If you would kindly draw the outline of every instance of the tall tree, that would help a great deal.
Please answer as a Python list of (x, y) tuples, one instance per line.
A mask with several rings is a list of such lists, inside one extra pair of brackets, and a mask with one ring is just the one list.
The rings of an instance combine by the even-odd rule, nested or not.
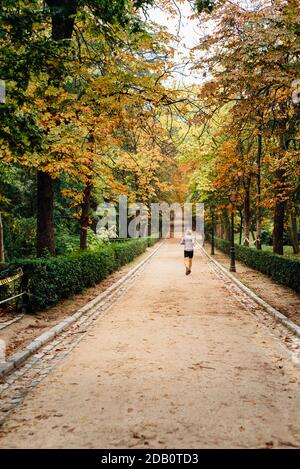
[[(257, 234), (259, 238), (262, 203), (269, 208), (273, 207), (273, 251), (278, 254), (283, 254), (283, 242), (285, 215), (287, 204), (295, 190), (294, 179), (288, 176), (297, 163), (297, 153), (291, 151), (289, 143), (299, 133), (299, 105), (292, 102), (291, 84), (296, 77), (296, 66), (299, 62), (299, 3), (295, 1), (275, 0), (271, 3), (267, 1), (255, 1), (246, 7), (238, 3), (230, 2), (215, 2), (215, 8), (209, 16), (209, 21), (214, 21), (215, 29), (202, 40), (199, 47), (205, 53), (199, 66), (209, 71), (209, 78), (202, 88), (201, 95), (208, 119), (212, 119), (216, 111), (224, 106), (230, 109), (231, 134), (238, 136), (241, 130), (245, 139), (256, 139), (256, 159), (251, 156), (252, 174), (257, 176), (257, 188), (255, 197), (257, 225)], [(265, 197), (262, 201), (262, 186), (261, 169), (268, 161), (264, 181), (266, 186), (263, 191)], [(246, 212), (249, 212), (247, 203)]]
[[(2, 0), (2, 9), (0, 18), (2, 29), (0, 54), (4, 59), (1, 76), (8, 81), (8, 100), (1, 110), (5, 124), (1, 130), (1, 141), (9, 145), (10, 157), (6, 148), (4, 157), (8, 160), (13, 157), (37, 168), (38, 203), (37, 208), (37, 251), (40, 256), (46, 251), (53, 254), (55, 250), (54, 221), (54, 181), (58, 171), (53, 171), (44, 157), (47, 152), (47, 147), (52, 138), (51, 130), (59, 121), (59, 113), (55, 107), (55, 96), (61, 92), (68, 74), (71, 62), (81, 64), (81, 48), (86, 39), (84, 35), (87, 23), (91, 28), (106, 36), (110, 44), (123, 42), (118, 35), (125, 28), (133, 34), (140, 29), (140, 21), (137, 15), (137, 9), (151, 4), (151, 0), (124, 0), (116, 2), (105, 0), (49, 0), (45, 2), (34, 0), (29, 6), (25, 0), (17, 3), (8, 0)], [(48, 127), (39, 125), (36, 118), (39, 110), (32, 108), (32, 93), (28, 93), (29, 87), (35, 79), (41, 93), (45, 75), (47, 82), (43, 90), (44, 95), (49, 96), (46, 112), (50, 118)], [(95, 61), (95, 67), (101, 66), (101, 53)], [(49, 37), (49, 19), (51, 26), (51, 37)], [(37, 154), (42, 155), (39, 165)]]

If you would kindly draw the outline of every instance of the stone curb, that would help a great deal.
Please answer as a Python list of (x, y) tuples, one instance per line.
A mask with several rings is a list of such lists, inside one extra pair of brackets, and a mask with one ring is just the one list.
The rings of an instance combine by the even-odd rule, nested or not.
[(284, 315), (277, 310), (255, 294), (254, 292), (237, 279), (229, 272), (218, 262), (214, 259), (207, 253), (203, 247), (200, 248), (204, 253), (210, 260), (213, 263), (229, 278), (243, 291), (253, 300), (258, 304), (264, 308), (267, 312), (286, 327), (292, 332), (300, 338), (300, 327), (290, 320)]
[(99, 295), (85, 305), (72, 315), (66, 319), (51, 328), (39, 336), (30, 343), (22, 350), (9, 357), (7, 361), (3, 362), (0, 362), (0, 379), (23, 363), (32, 355), (43, 346), (45, 345), (54, 338), (67, 329), (79, 319), (83, 315), (98, 306), (105, 298), (109, 296), (119, 287), (131, 277), (146, 263), (153, 257), (160, 248), (163, 243), (163, 240), (156, 249), (148, 256), (138, 264), (125, 275)]
[(1, 378), (11, 371), (14, 367), (14, 364), (9, 362), (0, 362), (0, 378)]
[(22, 314), (18, 316), (11, 320), (0, 325), (0, 330), (2, 330), (8, 327), (14, 323), (18, 321), (25, 316), (23, 315), (25, 314)]

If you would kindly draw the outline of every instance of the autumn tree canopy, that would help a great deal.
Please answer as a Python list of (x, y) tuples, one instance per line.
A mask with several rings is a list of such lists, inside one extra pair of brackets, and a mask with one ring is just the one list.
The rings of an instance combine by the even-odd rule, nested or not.
[[(1, 0), (0, 19), (0, 77), (6, 84), (6, 102), (0, 104), (1, 195), (0, 202), (7, 255), (11, 258), (14, 244), (21, 255), (32, 254), (34, 242), (39, 256), (58, 253), (80, 236), (79, 246), (86, 250), (89, 237), (95, 227), (95, 210), (100, 201), (117, 201), (119, 194), (127, 194), (130, 200), (143, 202), (148, 206), (155, 201), (193, 200), (206, 202), (208, 224), (212, 212), (216, 213), (219, 235), (226, 237), (229, 232), (230, 193), (236, 193), (235, 216), (239, 222), (241, 242), (260, 248), (268, 235), (275, 253), (282, 254), (284, 243), (289, 241), (298, 251), (299, 187), (299, 101), (297, 93), (299, 62), (299, 3), (295, 0), (264, 0), (248, 2), (240, 1), (157, 0), (21, 1)], [(191, 19), (198, 22), (202, 34), (194, 37), (196, 45), (190, 52), (188, 74), (189, 81), (176, 81), (174, 72), (181, 67), (177, 53), (181, 39), (148, 17), (151, 8), (156, 7), (174, 22), (181, 21), (181, 9), (189, 3)], [(193, 81), (194, 74), (203, 78)]]

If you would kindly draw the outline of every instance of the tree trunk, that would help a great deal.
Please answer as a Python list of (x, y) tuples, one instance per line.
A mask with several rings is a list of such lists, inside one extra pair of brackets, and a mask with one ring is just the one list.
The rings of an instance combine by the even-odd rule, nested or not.
[(240, 219), (239, 236), (239, 243), (241, 246), (242, 242), (243, 226), (243, 214), (241, 210), (239, 210)]
[(52, 26), (52, 39), (56, 41), (67, 39), (71, 39), (73, 34), (75, 17), (78, 7), (78, 0), (45, 0), (50, 9), (51, 14)]
[(81, 205), (80, 229), (80, 249), (83, 250), (87, 249), (88, 245), (87, 244), (87, 230), (89, 226), (89, 218), (91, 203), (91, 197), (92, 185), (90, 181), (86, 184), (84, 191), (83, 201)]
[(38, 188), (37, 195), (37, 239), (36, 243), (37, 247), (37, 256), (40, 257), (46, 252), (50, 253), (51, 255), (55, 255), (55, 235), (54, 212), (54, 182), (50, 175), (42, 171), (37, 171), (37, 184)]
[(291, 209), (290, 218), (290, 223), (289, 228), (290, 236), (294, 254), (299, 254), (300, 250), (298, 238), (298, 228), (297, 217), (296, 212), (294, 208)]
[(261, 168), (262, 146), (262, 134), (259, 134), (258, 137), (257, 161), (257, 181), (256, 204), (256, 241), (255, 239), (256, 248), (260, 250), (262, 249), (261, 238)]
[(273, 242), (273, 252), (276, 254), (283, 255), (283, 243), (284, 225), (285, 203), (277, 199), (275, 204), (274, 215), (274, 219)]
[[(42, 171), (38, 171), (37, 178), (38, 189), (37, 230), (37, 255), (40, 256), (46, 251), (53, 255), (55, 254), (54, 197), (54, 181), (48, 174)], [(71, 39), (73, 33), (74, 23), (74, 18), (77, 8), (77, 1), (69, 0), (47, 0), (46, 2), (50, 8), (52, 23), (52, 40), (57, 41), (67, 39)], [(49, 82), (59, 85), (62, 76), (54, 69), (49, 71)]]
[(219, 232), (218, 236), (222, 239), (225, 239), (226, 238), (225, 234), (225, 230), (224, 223), (221, 215), (219, 222), (220, 220), (219, 228)]
[(212, 209), (211, 212), (211, 224), (212, 222), (211, 229), (211, 255), (215, 255), (215, 222), (214, 209)]
[(4, 241), (3, 226), (1, 212), (0, 215), (0, 263), (4, 263), (5, 261)]
[(230, 272), (236, 272), (235, 259), (235, 234), (234, 225), (235, 217), (234, 208), (232, 205), (231, 211), (231, 215), (230, 234)]
[(46, 253), (55, 254), (55, 244), (54, 221), (54, 180), (46, 173), (38, 170), (37, 175), (37, 255), (40, 257)]
[(246, 182), (245, 189), (244, 213), (244, 243), (242, 243), (246, 246), (250, 246), (250, 225), (251, 221), (250, 210), (250, 179), (248, 178)]
[[(286, 197), (285, 191), (284, 191), (286, 175), (284, 167), (280, 167), (276, 172), (276, 182), (278, 189), (275, 200), (274, 215), (273, 243), (273, 252), (276, 254), (283, 255), (284, 253), (283, 241), (284, 231), (284, 227), (285, 207), (286, 203), (282, 197)], [(289, 119), (285, 118), (277, 122), (277, 124), (280, 130), (279, 139), (279, 145), (281, 154), (284, 155), (288, 148), (289, 143), (287, 132), (287, 122)], [(284, 112), (287, 113), (286, 104), (285, 102), (281, 107)]]
[(227, 209), (223, 209), (222, 211), (222, 215), (221, 220), (223, 228), (223, 235), (225, 238), (225, 240), (230, 241), (231, 232), (230, 227), (230, 221)]
[(220, 238), (222, 239), (222, 225), (220, 221), (220, 218), (217, 214), (215, 222), (215, 235)]

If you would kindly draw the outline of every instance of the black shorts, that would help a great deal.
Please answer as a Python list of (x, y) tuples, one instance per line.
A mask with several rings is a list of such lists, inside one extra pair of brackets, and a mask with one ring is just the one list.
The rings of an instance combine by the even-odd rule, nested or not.
[(187, 258), (188, 258), (192, 259), (194, 254), (194, 251), (186, 251), (185, 249), (184, 253), (184, 257)]

